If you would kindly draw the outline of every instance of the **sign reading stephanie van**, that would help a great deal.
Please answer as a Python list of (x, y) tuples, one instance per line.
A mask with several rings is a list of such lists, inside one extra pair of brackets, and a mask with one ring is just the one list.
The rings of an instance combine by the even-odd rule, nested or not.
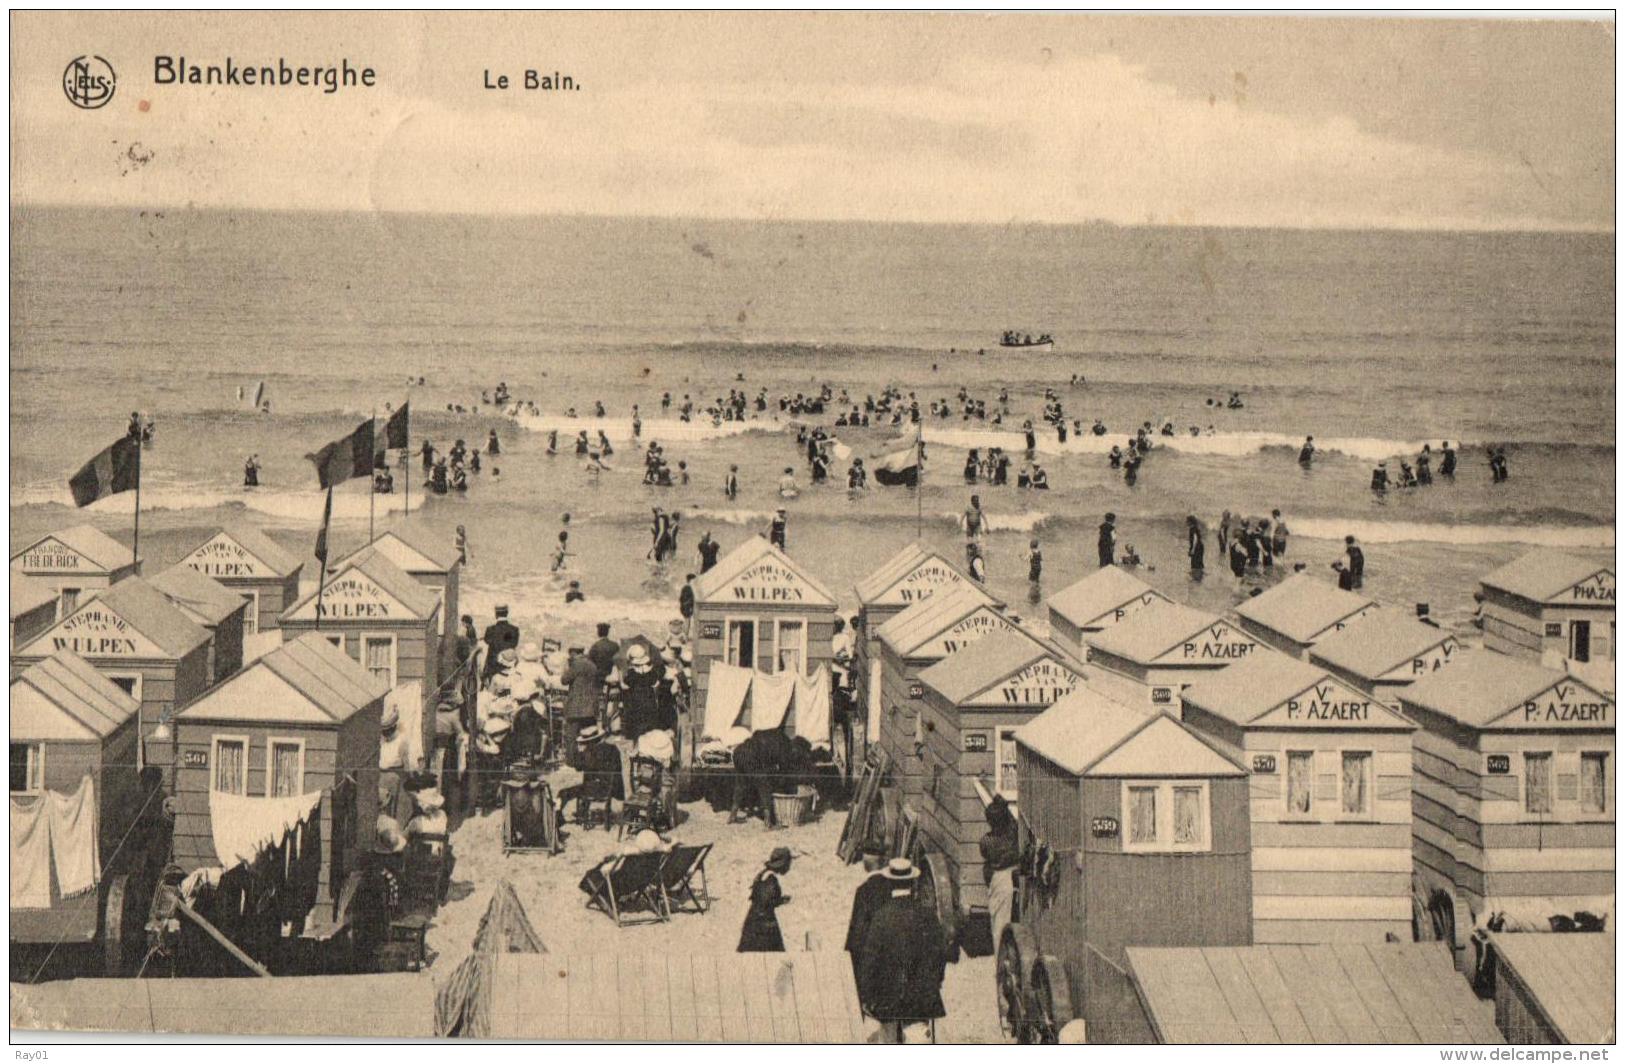
[(384, 590), (368, 576), (356, 570), (349, 570), (330, 581), (319, 596), (311, 595), (290, 616), (296, 620), (349, 620), (388, 621), (417, 619), (407, 606)]
[(185, 564), (189, 567), (211, 577), (258, 577), (275, 576), (260, 561), (242, 547), (222, 534), (202, 545), (186, 558)]
[(1024, 668), (983, 693), (970, 699), (968, 705), (1048, 706), (1073, 691), (1080, 679), (1077, 674), (1050, 658), (1043, 658)]
[(85, 657), (163, 658), (167, 656), (159, 647), (140, 633), (121, 616), (94, 600), (61, 622), (23, 652), (52, 652), (66, 649)]
[(902, 579), (889, 591), (878, 599), (876, 605), (909, 604), (926, 599), (940, 589), (964, 583), (964, 578), (941, 560), (932, 558), (923, 562)]
[(811, 587), (799, 576), (775, 560), (763, 559), (745, 570), (728, 585), (725, 597), (738, 601), (793, 604), (807, 601), (815, 596)]
[(982, 607), (950, 627), (935, 638), (913, 652), (913, 656), (928, 657), (943, 657), (953, 654), (987, 634), (1014, 629), (1011, 623), (990, 607)]

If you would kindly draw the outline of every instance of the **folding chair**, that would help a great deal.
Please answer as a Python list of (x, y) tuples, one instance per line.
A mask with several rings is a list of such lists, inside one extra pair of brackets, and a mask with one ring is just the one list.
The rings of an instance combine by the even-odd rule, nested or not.
[(664, 767), (660, 761), (652, 758), (635, 756), (631, 760), (630, 771), (631, 789), (623, 802), (618, 826), (617, 839), (630, 830), (635, 834), (639, 829), (657, 827), (663, 816), (662, 792)]
[(590, 887), (588, 906), (598, 908), (621, 926), (640, 921), (630, 920), (630, 913), (638, 909), (646, 910), (654, 921), (666, 921), (660, 877), (662, 866), (669, 854), (659, 851), (620, 856), (607, 871), (597, 876), (589, 875)]
[(676, 845), (661, 867), (660, 885), (666, 914), (689, 911), (704, 914), (708, 909), (710, 901), (704, 867), (705, 861), (714, 844), (708, 843), (698, 846)]

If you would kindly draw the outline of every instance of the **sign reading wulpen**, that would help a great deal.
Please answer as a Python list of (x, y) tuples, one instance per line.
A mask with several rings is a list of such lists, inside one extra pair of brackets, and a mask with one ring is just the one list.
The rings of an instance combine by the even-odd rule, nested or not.
[(227, 56), (222, 64), (199, 65), (183, 56), (156, 55), (154, 59), (154, 83), (158, 85), (219, 86), (226, 87), (290, 87), (318, 88), (325, 94), (334, 94), (341, 88), (374, 87), (378, 80), (373, 67), (353, 65), (347, 57), (341, 58), (339, 66), (290, 66), (282, 56), (273, 63), (263, 62), (253, 65), (244, 65)]

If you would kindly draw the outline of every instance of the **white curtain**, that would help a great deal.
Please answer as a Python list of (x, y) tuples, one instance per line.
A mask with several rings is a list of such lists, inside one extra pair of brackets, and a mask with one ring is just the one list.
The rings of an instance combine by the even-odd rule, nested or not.
[(1600, 753), (1587, 753), (1582, 755), (1580, 765), (1580, 794), (1583, 811), (1590, 813), (1606, 812), (1606, 771), (1607, 755)]
[(751, 684), (750, 727), (753, 732), (761, 731), (779, 727), (785, 719), (795, 688), (797, 676), (787, 673), (770, 675), (758, 672), (753, 675)]
[(745, 700), (751, 686), (752, 670), (719, 661), (712, 663), (708, 673), (702, 737), (722, 740), (738, 723)]
[(1130, 788), (1130, 841), (1137, 844), (1146, 843), (1153, 843), (1157, 841), (1157, 832), (1156, 787), (1137, 788)]
[(1312, 752), (1289, 752), (1287, 756), (1287, 804), (1289, 813), (1307, 816), (1312, 806), (1314, 756)]
[(811, 678), (797, 676), (795, 688), (795, 732), (798, 737), (804, 738), (815, 747), (829, 748), (831, 737), (830, 709), (831, 703), (830, 671), (822, 666)]
[(1345, 752), (1342, 756), (1342, 811), (1347, 814), (1359, 814), (1369, 812), (1369, 797), (1371, 754), (1364, 752)]
[(1203, 836), (1203, 826), (1202, 789), (1198, 787), (1175, 787), (1174, 792), (1174, 843), (1179, 844), (1199, 844)]
[(1550, 754), (1525, 754), (1525, 800), (1527, 812), (1547, 814), (1552, 813), (1552, 770)]
[(234, 742), (216, 742), (214, 752), (215, 762), (213, 791), (233, 794), (244, 794), (246, 790), (246, 748), (244, 743)]

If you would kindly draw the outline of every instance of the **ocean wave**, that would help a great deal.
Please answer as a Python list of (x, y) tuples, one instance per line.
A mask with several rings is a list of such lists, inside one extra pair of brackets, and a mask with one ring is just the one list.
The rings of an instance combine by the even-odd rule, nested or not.
[[(688, 442), (718, 439), (753, 433), (779, 433), (788, 429), (786, 424), (769, 421), (725, 421), (714, 425), (708, 420), (683, 421), (675, 418), (651, 418), (642, 421), (640, 441)], [(523, 412), (508, 415), (518, 426), (529, 431), (542, 433), (558, 431), (561, 453), (580, 431), (586, 431), (590, 440), (596, 445), (598, 433), (603, 432), (610, 440), (626, 442), (634, 439), (630, 417), (615, 418), (577, 417), (549, 414), (535, 415)]]
[[(1154, 450), (1164, 449), (1186, 454), (1232, 457), (1243, 457), (1268, 450), (1283, 449), (1296, 453), (1303, 443), (1302, 437), (1260, 432), (1197, 435), (1153, 436)], [(1023, 432), (1001, 429), (938, 428), (927, 424), (923, 433), (926, 443), (965, 450), (1000, 447), (1009, 452), (1024, 452), (1025, 440)], [(1315, 437), (1316, 452), (1333, 452), (1360, 459), (1374, 461), (1418, 453), (1426, 441), (1352, 437)], [(1129, 434), (1118, 432), (1097, 436), (1087, 431), (1081, 435), (1071, 433), (1063, 444), (1052, 427), (1047, 425), (1034, 429), (1037, 452), (1044, 454), (1107, 455), (1113, 446), (1122, 447)], [(1472, 444), (1459, 445), (1471, 450)]]
[(1466, 546), (1512, 543), (1558, 548), (1612, 548), (1615, 542), (1615, 530), (1608, 526), (1511, 525), (1399, 522), (1300, 517), (1289, 522), (1293, 535), (1307, 538), (1339, 541), (1350, 533), (1366, 543), (1432, 542)]
[[(1038, 511), (1026, 511), (1017, 513), (997, 512), (984, 512), (983, 521), (987, 530), (994, 532), (1017, 532), (1030, 533), (1043, 527), (1052, 519), (1050, 514)], [(959, 526), (962, 520), (961, 513), (944, 513), (936, 515), (939, 520), (944, 520)]]
[[(144, 487), (141, 496), (142, 511), (179, 511), (224, 508), (248, 509), (287, 521), (314, 524), (321, 520), (325, 495), (319, 490), (295, 492), (260, 489), (225, 490), (178, 486), (174, 487)], [(369, 515), (399, 514), (408, 512), (408, 498), (403, 494), (369, 496), (365, 493), (335, 492), (333, 499), (333, 520), (338, 521), (365, 521)], [(14, 491), (11, 501), (14, 506), (58, 506), (71, 509), (73, 501), (68, 491), (58, 486), (37, 485)], [(126, 492), (99, 500), (87, 508), (93, 513), (134, 514), (136, 493)], [(423, 507), (426, 493), (412, 492), (409, 512), (417, 512)]]

